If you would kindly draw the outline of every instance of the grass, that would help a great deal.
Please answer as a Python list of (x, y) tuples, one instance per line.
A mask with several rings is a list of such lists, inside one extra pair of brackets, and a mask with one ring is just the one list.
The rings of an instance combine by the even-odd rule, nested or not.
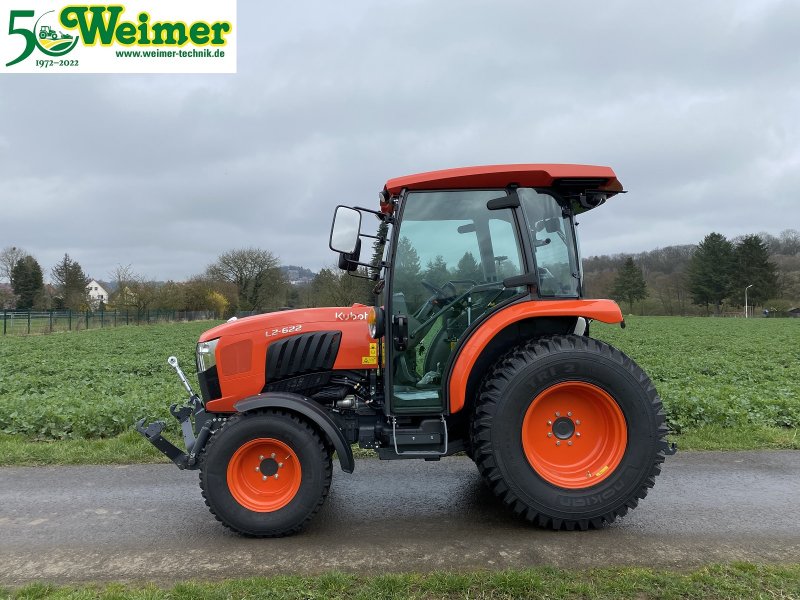
[(0, 591), (0, 596), (16, 600), (87, 600), (91, 599), (114, 600), (133, 599), (137, 600), (296, 599), (363, 599), (368, 600), (456, 598), (471, 599), (623, 599), (704, 600), (741, 599), (797, 600), (800, 596), (800, 565), (772, 566), (739, 563), (725, 566), (711, 566), (687, 572), (678, 572), (640, 568), (620, 568), (573, 570), (543, 567), (534, 569), (468, 573), (436, 572), (426, 574), (354, 575), (335, 572), (313, 577), (286, 576), (233, 580), (212, 583), (198, 582), (183, 583), (167, 589), (150, 586), (141, 587), (113, 584), (102, 586), (70, 587), (35, 584), (12, 591)]
[[(183, 398), (183, 391), (173, 371), (166, 364), (166, 356), (177, 355), (191, 379), (194, 375), (193, 351), (198, 336), (213, 323), (201, 322), (96, 330), (40, 336), (0, 338), (0, 465), (91, 464), (162, 461), (162, 457), (132, 430), (132, 424), (141, 416), (166, 419), (172, 439), (179, 440), (177, 425), (168, 412), (168, 405)], [(592, 334), (626, 351), (650, 374), (663, 399), (676, 440), (682, 450), (799, 449), (800, 414), (800, 320), (631, 317), (626, 329), (593, 322)], [(357, 456), (375, 456), (368, 452), (357, 452)]]

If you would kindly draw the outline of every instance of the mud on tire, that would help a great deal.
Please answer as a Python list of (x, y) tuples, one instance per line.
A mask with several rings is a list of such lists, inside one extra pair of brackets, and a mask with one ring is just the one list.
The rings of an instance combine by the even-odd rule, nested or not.
[(237, 415), (227, 420), (220, 430), (215, 432), (205, 449), (200, 461), (200, 485), (205, 502), (214, 516), (227, 527), (241, 534), (256, 537), (279, 537), (294, 534), (301, 530), (322, 506), (329, 490), (332, 474), (331, 456), (317, 432), (304, 421), (292, 414), (281, 411), (262, 411)]
[[(540, 526), (556, 529), (586, 529), (612, 522), (635, 507), (654, 484), (668, 447), (665, 437), (668, 432), (661, 402), (649, 378), (630, 358), (611, 346), (587, 337), (571, 335), (559, 335), (538, 338), (515, 348), (499, 359), (486, 375), (473, 409), (471, 439), (475, 462), (488, 487), (515, 513)], [(595, 470), (585, 470), (582, 481), (575, 466), (593, 462)], [(586, 416), (587, 424), (580, 421), (581, 412)]]

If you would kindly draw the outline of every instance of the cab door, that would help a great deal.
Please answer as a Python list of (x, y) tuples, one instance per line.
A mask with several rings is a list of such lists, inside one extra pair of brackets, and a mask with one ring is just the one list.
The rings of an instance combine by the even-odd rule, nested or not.
[(442, 414), (446, 413), (443, 377), (447, 364), (469, 326), (506, 299), (517, 294), (519, 290), (503, 288), (502, 280), (527, 271), (513, 208), (488, 209), (487, 201), (507, 195), (505, 190), (408, 192), (401, 201), (398, 227), (393, 236), (393, 261), (389, 284), (389, 323), (387, 341), (387, 409), (390, 414)]

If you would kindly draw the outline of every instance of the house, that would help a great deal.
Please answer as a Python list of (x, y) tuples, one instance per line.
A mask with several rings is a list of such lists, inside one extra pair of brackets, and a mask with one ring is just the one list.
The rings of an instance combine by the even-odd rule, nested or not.
[(108, 302), (109, 298), (109, 293), (97, 280), (92, 279), (87, 286), (87, 291), (90, 299), (90, 303), (93, 307), (97, 307), (102, 303), (104, 304)]

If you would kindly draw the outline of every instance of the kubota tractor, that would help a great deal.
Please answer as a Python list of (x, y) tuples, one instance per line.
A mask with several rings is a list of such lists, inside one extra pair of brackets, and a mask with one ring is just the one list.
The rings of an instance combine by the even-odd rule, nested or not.
[[(574, 218), (623, 190), (613, 171), (607, 167), (533, 164), (461, 168), (390, 179), (380, 193), (379, 209), (336, 207), (329, 247), (339, 253), (339, 266), (354, 275), (375, 279), (375, 305), (291, 310), (233, 320), (203, 333), (195, 350), (201, 396), (195, 395), (173, 356), (170, 360), (190, 395), (187, 405), (170, 407), (180, 423), (187, 448), (184, 453), (161, 436), (165, 424), (139, 422), (136, 429), (182, 469), (199, 469), (202, 493), (214, 516), (231, 529), (249, 536), (281, 536), (298, 532), (322, 506), (331, 484), (333, 452), (346, 473), (354, 470), (352, 444), (375, 451), (380, 459), (435, 459), (466, 452), (496, 496), (520, 517), (544, 527), (572, 529), (603, 526), (635, 507), (653, 485), (666, 455), (671, 454), (661, 402), (648, 376), (624, 353), (589, 336), (591, 320), (625, 325), (619, 307), (611, 300), (585, 300)], [(383, 248), (383, 261), (368, 264), (361, 259), (362, 237)], [(362, 231), (362, 218), (376, 219), (377, 235)]]

